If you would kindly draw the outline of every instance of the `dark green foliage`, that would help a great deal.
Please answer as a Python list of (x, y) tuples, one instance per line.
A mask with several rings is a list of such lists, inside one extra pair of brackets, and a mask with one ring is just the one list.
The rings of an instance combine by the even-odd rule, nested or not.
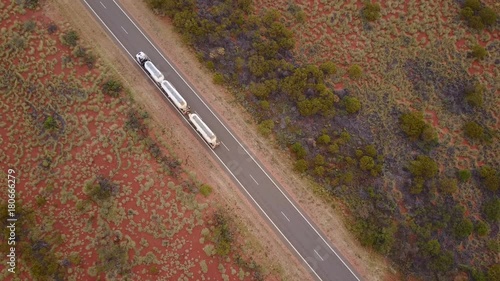
[(367, 247), (371, 247), (381, 254), (385, 254), (389, 252), (393, 246), (394, 240), (394, 234), (397, 228), (393, 225), (381, 227), (379, 225), (374, 218), (369, 218), (365, 220), (361, 219), (356, 220), (354, 227), (354, 231), (357, 235), (360, 240), (362, 245)]
[(432, 239), (434, 240), (429, 240), (428, 242), (424, 244), (422, 248), (425, 254), (429, 256), (437, 256), (441, 251), (441, 246), (438, 240), (436, 239)]
[(328, 146), (328, 148), (329, 153), (330, 153), (334, 154), (339, 152), (339, 147), (337, 143), (334, 143)]
[(423, 191), (424, 185), (425, 180), (421, 177), (415, 177), (412, 181), (412, 183), (410, 187), (410, 193), (413, 194), (419, 194)]
[(457, 191), (458, 187), (458, 183), (456, 179), (454, 178), (450, 178), (446, 177), (448, 178), (444, 178), (439, 181), (439, 187), (441, 191), (447, 193), (451, 194)]
[(365, 1), (364, 5), (365, 5), (362, 11), (363, 16), (366, 20), (370, 21), (374, 21), (380, 18), (380, 5), (376, 3), (372, 3), (368, 1)]
[(474, 107), (482, 107), (483, 103), (483, 94), (484, 88), (481, 84), (477, 84), (475, 87), (470, 89), (466, 90), (465, 95), (465, 99), (468, 104)]
[(296, 153), (295, 154), (298, 159), (303, 159), (308, 154), (302, 145), (302, 144), (297, 142), (298, 143), (293, 144), (291, 147), (292, 152)]
[(317, 143), (320, 144), (328, 145), (331, 141), (331, 139), (329, 135), (327, 134), (323, 134), (317, 138)]
[(320, 166), (325, 164), (326, 163), (325, 161), (325, 157), (323, 155), (319, 154), (317, 155), (316, 155), (314, 159), (314, 163), (316, 166)]
[(305, 172), (308, 168), (308, 164), (306, 160), (302, 159), (300, 159), (296, 161), (294, 165), (294, 169), (300, 173), (301, 173)]
[(91, 69), (94, 67), (96, 60), (96, 56), (89, 52), (87, 52), (84, 58), (84, 61), (88, 68)]
[(483, 166), (479, 171), (482, 182), (484, 186), (488, 189), (492, 191), (495, 191), (499, 189), (500, 185), (500, 173), (491, 167), (489, 166)]
[(45, 120), (43, 125), (46, 130), (52, 130), (57, 128), (58, 127), (57, 123), (53, 117), (52, 116), (48, 116)]
[(438, 166), (436, 162), (431, 158), (427, 156), (422, 155), (418, 155), (416, 160), (410, 162), (410, 164), (408, 168), (412, 175), (416, 177), (421, 177), (425, 179), (429, 179), (433, 177), (437, 174), (438, 170)]
[(210, 185), (206, 184), (202, 184), (199, 189), (200, 193), (205, 197), (207, 197), (211, 194), (213, 189), (212, 188)]
[(265, 110), (269, 110), (270, 106), (269, 102), (266, 100), (261, 100), (259, 103), (262, 109)]
[(465, 20), (467, 20), (471, 19), (474, 15), (474, 10), (469, 7), (464, 7), (466, 8), (461, 9), (460, 13), (461, 17)]
[(222, 212), (219, 211), (214, 214), (214, 220), (215, 228), (213, 231), (212, 240), (215, 244), (215, 249), (217, 254), (221, 256), (227, 256), (230, 252), (232, 245), (234, 233), (230, 227), (229, 218), (225, 216)]
[(345, 107), (347, 112), (351, 114), (358, 112), (361, 108), (361, 104), (359, 100), (355, 97), (351, 97), (347, 96), (343, 99), (343, 103)]
[(326, 75), (331, 75), (336, 73), (337, 69), (335, 63), (332, 62), (332, 61), (328, 61), (323, 63), (319, 66), (319, 69)]
[(473, 56), (478, 59), (483, 60), (487, 55), (488, 54), (485, 48), (478, 44), (476, 44), (471, 48), (472, 54)]
[(355, 64), (351, 66), (350, 66), (348, 70), (349, 77), (352, 79), (357, 79), (361, 77), (363, 72), (361, 67), (359, 65)]
[(479, 11), (479, 15), (483, 24), (487, 26), (490, 26), (495, 24), (497, 20), (497, 15), (494, 10), (488, 7), (484, 7)]
[(120, 92), (122, 91), (123, 87), (120, 81), (112, 79), (109, 79), (105, 82), (103, 83), (102, 88), (103, 93), (113, 97), (115, 97), (119, 96)]
[(365, 155), (360, 158), (359, 164), (361, 169), (367, 171), (365, 170), (370, 170), (374, 168), (375, 166), (375, 162), (373, 158)]
[(73, 55), (76, 57), (80, 58), (84, 58), (86, 54), (86, 52), (85, 48), (84, 48), (80, 46), (76, 46), (73, 51)]
[(464, 124), (463, 129), (465, 136), (470, 139), (475, 140), (482, 140), (484, 137), (484, 128), (480, 125), (474, 121), (471, 121)]
[(481, 4), (479, 0), (465, 0), (463, 8), (467, 7), (474, 11), (478, 11), (481, 7)]
[(471, 178), (472, 174), (469, 170), (461, 170), (458, 172), (458, 176), (461, 182), (466, 182)]
[(496, 264), (491, 265), (489, 269), (488, 270), (488, 275), (487, 273), (488, 279), (490, 281), (496, 281), (500, 280), (500, 263), (496, 263)]
[(213, 80), (214, 84), (220, 85), (224, 83), (224, 78), (223, 74), (219, 73), (215, 73), (213, 77)]
[(377, 151), (374, 145), (369, 145), (365, 146), (365, 154), (372, 157), (376, 157), (377, 153)]
[(403, 132), (405, 132), (407, 136), (414, 139), (418, 138), (426, 127), (427, 125), (424, 120), (423, 118), (423, 114), (420, 112), (409, 112), (411, 113), (406, 113), (401, 116), (399, 121), (400, 121), (401, 130), (402, 128)]
[(263, 99), (267, 99), (271, 93), (277, 91), (278, 87), (278, 81), (275, 79), (271, 79), (265, 81), (261, 83), (254, 83), (250, 84), (250, 92), (257, 97)]
[(457, 239), (463, 239), (468, 237), (472, 232), (474, 228), (473, 223), (467, 218), (465, 218), (454, 224), (453, 230), (454, 234)]
[(73, 30), (66, 32), (63, 36), (62, 34), (61, 41), (63, 45), (64, 45), (73, 47), (77, 45), (77, 41), (79, 40), (79, 35), (74, 31)]
[(264, 136), (269, 136), (272, 132), (274, 128), (274, 121), (270, 119), (269, 119), (262, 122), (258, 125), (258, 129), (260, 133)]
[(445, 251), (440, 254), (431, 260), (430, 264), (430, 268), (435, 271), (444, 272), (445, 272), (452, 268), (454, 261), (453, 253), (449, 251)]
[(490, 229), (487, 223), (483, 221), (478, 221), (475, 226), (475, 229), (476, 233), (480, 236), (484, 236), (488, 234), (490, 230)]

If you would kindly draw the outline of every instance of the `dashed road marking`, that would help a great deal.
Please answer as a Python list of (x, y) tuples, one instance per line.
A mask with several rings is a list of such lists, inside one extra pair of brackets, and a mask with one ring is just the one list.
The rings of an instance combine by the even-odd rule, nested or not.
[(259, 185), (259, 184), (251, 174), (249, 174), (250, 176), (257, 185)]
[(128, 33), (124, 28), (122, 25), (121, 27), (126, 34), (128, 34)]
[(229, 151), (230, 151), (228, 147), (221, 141), (221, 144)]
[(285, 213), (281, 211), (282, 215), (288, 220), (289, 223), (290, 221), (290, 219), (284, 214)]
[(315, 249), (314, 251), (323, 262), (324, 260)]
[(100, 1), (100, 4), (106, 9), (107, 9), (105, 5)]

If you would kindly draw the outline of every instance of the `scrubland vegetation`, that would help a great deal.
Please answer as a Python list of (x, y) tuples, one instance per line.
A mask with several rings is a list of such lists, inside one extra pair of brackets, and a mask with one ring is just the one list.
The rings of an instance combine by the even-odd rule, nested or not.
[[(158, 137), (159, 133), (151, 128), (149, 115), (132, 99), (133, 94), (99, 58), (77, 32), (58, 22), (54, 22), (46, 16), (37, 1), (19, 1), (1, 0), (0, 8), (0, 145), (1, 174), (5, 179), (7, 167), (15, 170), (17, 179), (16, 200), (16, 280), (230, 280), (259, 280), (279, 274), (279, 269), (270, 270), (257, 264), (255, 256), (248, 254), (259, 244), (244, 234), (240, 227), (222, 206), (212, 204), (210, 196), (215, 187), (198, 182), (174, 155), (171, 146)], [(7, 203), (0, 201), (0, 214), (2, 233), (6, 230)], [(0, 241), (0, 253), (5, 257), (9, 247), (4, 239)], [(0, 280), (15, 280), (6, 269), (0, 272)]]
[(465, 275), (472, 280), (497, 280), (499, 268), (499, 198), (498, 189), (500, 177), (498, 67), (499, 34), (497, 16), (491, 5), (494, 1), (382, 1), (378, 3), (354, 1), (301, 1), (269, 0), (201, 1), (145, 0), (156, 14), (168, 16), (202, 63), (214, 74), (214, 81), (228, 86), (257, 122), (259, 132), (274, 139), (278, 148), (289, 149), (295, 158), (294, 169), (322, 184), (315, 192), (327, 201), (332, 200), (344, 211), (352, 231), (364, 245), (391, 259), (403, 275), (427, 279), (448, 280)]

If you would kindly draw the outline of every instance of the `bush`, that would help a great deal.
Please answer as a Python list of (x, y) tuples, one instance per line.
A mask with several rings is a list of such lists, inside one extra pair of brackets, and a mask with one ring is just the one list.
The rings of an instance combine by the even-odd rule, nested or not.
[(301, 173), (305, 172), (308, 168), (308, 164), (306, 160), (302, 159), (300, 159), (296, 161), (294, 167), (295, 170)]
[(403, 131), (409, 137), (413, 139), (418, 139), (426, 127), (427, 125), (424, 120), (423, 118), (423, 114), (420, 112), (409, 112), (411, 113), (406, 113), (401, 116), (399, 120), (400, 122), (400, 126)]
[(314, 164), (317, 166), (321, 166), (325, 164), (326, 163), (325, 161), (325, 157), (323, 155), (319, 154), (315, 156), (314, 160)]
[(270, 119), (269, 119), (262, 122), (258, 125), (258, 129), (261, 134), (266, 137), (270, 135), (272, 132), (274, 128), (274, 121)]
[(472, 54), (473, 56), (478, 59), (483, 60), (487, 55), (488, 54), (485, 48), (478, 44), (476, 44), (471, 48)]
[(364, 151), (365, 149), (365, 154), (372, 157), (376, 157), (377, 155), (377, 151), (374, 145), (366, 145)]
[(205, 197), (207, 197), (211, 194), (213, 189), (212, 188), (210, 185), (206, 184), (203, 184), (201, 185), (199, 190), (201, 194)]
[(332, 143), (334, 144), (329, 145), (328, 149), (329, 153), (335, 154), (335, 153), (339, 152), (339, 147), (337, 143)]
[(483, 94), (484, 88), (481, 84), (477, 84), (474, 88), (469, 89), (465, 91), (465, 99), (468, 104), (474, 107), (482, 107), (483, 103)]
[(423, 247), (423, 249), (426, 255), (431, 256), (437, 256), (441, 251), (441, 249), (439, 241), (436, 239), (435, 239), (428, 241)]
[(213, 77), (213, 83), (217, 85), (220, 85), (224, 83), (224, 76), (220, 73), (215, 73)]
[(47, 30), (48, 34), (52, 34), (56, 32), (58, 29), (57, 25), (54, 23), (50, 23), (47, 28)]
[(357, 79), (361, 77), (362, 75), (362, 69), (359, 65), (355, 64), (348, 68), (348, 74), (351, 79)]
[(410, 187), (410, 193), (413, 194), (419, 194), (423, 191), (424, 185), (425, 180), (421, 177), (415, 177), (412, 181), (412, 183)]
[(301, 143), (297, 142), (298, 143), (293, 144), (291, 148), (291, 149), (295, 154), (298, 159), (304, 159), (307, 154), (306, 150), (304, 148)]
[(375, 164), (375, 162), (373, 158), (365, 155), (366, 156), (362, 156), (359, 163), (361, 169), (367, 171), (365, 170), (370, 170), (374, 168)]
[(318, 144), (322, 144), (326, 145), (330, 143), (331, 141), (331, 139), (329, 135), (328, 134), (324, 134), (322, 135), (317, 138), (317, 142)]
[(487, 277), (488, 275), (488, 280), (491, 281), (500, 280), (500, 265), (499, 263), (495, 263), (497, 264), (494, 264), (489, 267)]
[(336, 66), (333, 62), (329, 61), (322, 63), (319, 67), (320, 70), (326, 75), (328, 75), (335, 74), (337, 70), (336, 67)]
[(478, 11), (481, 7), (481, 4), (479, 0), (465, 0), (464, 4), (464, 8), (469, 8), (474, 11)]
[(119, 95), (123, 88), (122, 84), (118, 81), (113, 79), (108, 79), (107, 81), (103, 83), (102, 88), (103, 93), (113, 97), (117, 97)]
[(33, 20), (29, 20), (25, 22), (24, 21), (23, 27), (26, 32), (31, 32), (36, 28), (36, 24)]
[(46, 130), (52, 130), (57, 128), (58, 126), (55, 120), (52, 116), (48, 116), (45, 120), (43, 125)]
[(466, 182), (471, 178), (472, 174), (469, 170), (461, 170), (458, 172), (458, 176), (461, 182)]
[(496, 222), (500, 220), (500, 199), (498, 198), (493, 198), (495, 199), (491, 199), (485, 203), (484, 202), (483, 211), (484, 212), (486, 217), (489, 221)]
[(475, 229), (476, 233), (480, 236), (484, 236), (488, 234), (490, 230), (490, 229), (487, 223), (483, 221), (478, 221), (476, 224)]
[(469, 121), (471, 122), (467, 122), (463, 127), (464, 133), (467, 138), (474, 140), (480, 140), (484, 138), (484, 130), (482, 126), (477, 123), (473, 121)]
[(422, 155), (418, 155), (416, 160), (410, 162), (409, 169), (413, 176), (417, 177), (421, 177), (424, 179), (428, 179), (433, 177), (437, 174), (438, 170), (438, 166), (436, 162), (434, 160), (427, 156)]
[(77, 40), (78, 42), (79, 38), (78, 34), (74, 31), (71, 31), (67, 32), (63, 35), (62, 36), (61, 40), (63, 45), (69, 46), (73, 47), (77, 45)]
[(364, 18), (369, 21), (374, 21), (380, 18), (380, 5), (376, 3), (371, 3), (368, 1), (366, 1), (363, 9), (362, 12)]
[(264, 110), (269, 110), (270, 106), (269, 102), (266, 100), (261, 100), (259, 103), (261, 108)]
[(488, 166), (483, 166), (479, 171), (482, 182), (486, 188), (493, 192), (499, 189), (500, 185), (500, 176), (498, 172), (494, 169)]
[(88, 68), (91, 69), (94, 67), (96, 61), (96, 57), (92, 54), (93, 53), (87, 52), (84, 58), (84, 61)]
[(488, 7), (485, 7), (479, 11), (479, 15), (483, 24), (487, 26), (490, 26), (495, 24), (497, 20), (497, 16), (494, 10)]
[(452, 268), (454, 261), (453, 253), (450, 251), (445, 251), (447, 252), (443, 252), (434, 258), (430, 261), (430, 268), (435, 271), (443, 272), (447, 272), (448, 271)]
[(361, 107), (361, 103), (360, 102), (357, 98), (353, 97), (348, 97), (348, 96), (343, 99), (343, 102), (347, 112), (351, 114), (355, 113), (359, 111)]
[(29, 9), (36, 9), (39, 5), (39, 0), (25, 0), (23, 1), (24, 7), (25, 7)]

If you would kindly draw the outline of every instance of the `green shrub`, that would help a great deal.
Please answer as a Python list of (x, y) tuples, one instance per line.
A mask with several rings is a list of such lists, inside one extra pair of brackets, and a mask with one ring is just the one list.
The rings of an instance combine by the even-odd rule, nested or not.
[(403, 131), (409, 137), (413, 139), (418, 139), (426, 127), (427, 125), (424, 120), (423, 118), (423, 114), (420, 112), (409, 112), (411, 113), (406, 113), (401, 116), (399, 120), (400, 122), (400, 126)]
[(210, 185), (206, 184), (203, 184), (201, 185), (199, 190), (201, 194), (205, 197), (207, 197), (211, 194), (213, 189), (212, 188)]
[(423, 246), (423, 250), (426, 255), (431, 256), (437, 256), (441, 251), (441, 247), (439, 241), (436, 239), (434, 239), (429, 241)]
[(361, 77), (363, 72), (362, 73), (362, 69), (359, 65), (355, 64), (348, 68), (348, 74), (351, 79), (357, 79)]
[(458, 172), (458, 176), (461, 182), (466, 182), (471, 178), (472, 174), (469, 170), (461, 170)]
[(329, 145), (328, 149), (329, 153), (335, 154), (335, 153), (339, 152), (339, 147), (337, 143), (332, 143), (334, 144)]
[(335, 63), (331, 62), (332, 61), (328, 61), (323, 63), (319, 66), (319, 69), (326, 75), (331, 75), (336, 73), (337, 71), (337, 69)]
[(103, 83), (102, 88), (103, 93), (113, 97), (117, 97), (120, 93), (122, 91), (123, 87), (120, 81), (110, 78), (105, 82)]
[(454, 257), (452, 252), (450, 251), (444, 251), (446, 252), (441, 252), (438, 256), (434, 257), (429, 263), (431, 269), (437, 271), (441, 272), (445, 272), (449, 271), (452, 267), (454, 262)]
[(465, 99), (468, 104), (474, 107), (482, 107), (483, 103), (483, 96), (484, 86), (480, 84), (478, 84), (473, 88), (469, 89), (465, 91)]
[(500, 174), (494, 169), (489, 166), (483, 166), (479, 171), (482, 182), (485, 187), (493, 192), (498, 190), (500, 186)]
[[(24, 0), (20, 2), (26, 7), (26, 8), (34, 10), (35, 9), (38, 7), (39, 7), (39, 0)], [(18, 0), (17, 2), (19, 2)]]
[(322, 144), (326, 145), (330, 143), (331, 139), (329, 135), (328, 134), (324, 134), (322, 135), (317, 138), (317, 142), (318, 144)]
[(269, 110), (270, 106), (269, 102), (266, 100), (261, 100), (259, 103), (262, 109), (265, 110)]
[(478, 59), (483, 60), (487, 55), (488, 54), (485, 48), (478, 44), (476, 44), (471, 48), (472, 54), (473, 56)]
[(374, 168), (375, 164), (375, 162), (373, 158), (365, 155), (366, 156), (362, 156), (359, 162), (360, 167), (361, 169), (367, 171), (365, 170), (370, 170)]
[(481, 4), (479, 0), (465, 0), (463, 8), (464, 7), (465, 7), (469, 8), (474, 11), (478, 11), (481, 7)]
[(220, 85), (224, 83), (224, 78), (223, 74), (219, 73), (215, 73), (213, 77), (213, 83), (217, 85)]
[(419, 194), (423, 191), (424, 185), (425, 180), (421, 177), (415, 177), (412, 181), (412, 183), (410, 187), (410, 193), (413, 194)]
[(272, 132), (274, 128), (274, 121), (270, 119), (269, 119), (262, 122), (258, 125), (258, 129), (260, 133), (264, 136), (269, 136)]
[(487, 273), (488, 279), (490, 281), (496, 281), (500, 280), (500, 263), (496, 263), (496, 264), (491, 265), (488, 270), (488, 275)]
[(462, 9), (461, 8), (460, 14), (462, 18), (462, 19), (466, 20), (470, 20), (474, 15), (474, 9), (473, 11), (470, 7), (466, 7)]
[(497, 15), (494, 10), (488, 7), (484, 7), (479, 11), (479, 15), (483, 24), (487, 26), (490, 26), (495, 24), (497, 20)]
[(473, 121), (472, 121), (465, 123), (463, 127), (463, 130), (466, 137), (473, 140), (480, 140), (484, 138), (484, 128), (480, 125), (477, 123)]
[(369, 1), (365, 1), (365, 5), (362, 11), (363, 16), (366, 20), (370, 21), (374, 21), (380, 18), (380, 5), (376, 3), (370, 3)]
[(374, 145), (367, 145), (364, 150), (366, 155), (373, 157), (376, 157), (377, 155), (377, 151)]
[(438, 166), (436, 162), (431, 158), (427, 156), (422, 155), (418, 155), (416, 160), (410, 162), (409, 168), (408, 168), (412, 175), (416, 177), (421, 177), (424, 179), (429, 179), (433, 177), (437, 174), (438, 170)]
[(359, 100), (355, 97), (348, 97), (348, 96), (343, 99), (343, 103), (345, 107), (347, 112), (351, 114), (358, 112), (361, 108), (361, 104)]
[(314, 159), (314, 163), (316, 166), (320, 166), (325, 164), (326, 163), (325, 161), (325, 157), (323, 155), (319, 154), (317, 155), (316, 155)]
[(72, 30), (67, 32), (63, 35), (62, 36), (61, 40), (63, 45), (69, 46), (73, 47), (77, 45), (77, 41), (79, 40), (79, 36), (78, 35), (75, 31)]
[(489, 221), (496, 222), (500, 220), (500, 199), (498, 198), (493, 198), (495, 199), (491, 199), (485, 203), (484, 202), (483, 211), (484, 212), (486, 217)]
[(302, 144), (298, 142), (294, 144), (293, 144), (291, 148), (291, 149), (295, 154), (298, 159), (303, 159), (307, 155), (307, 151), (305, 149), (302, 145)]
[(480, 236), (484, 236), (488, 234), (490, 230), (490, 229), (487, 223), (483, 221), (478, 221), (475, 226), (475, 229), (476, 233)]
[(28, 32), (32, 32), (36, 28), (36, 24), (33, 20), (29, 20), (25, 22), (24, 21), (23, 27), (24, 31)]
[(308, 168), (308, 164), (306, 160), (302, 159), (300, 159), (295, 162), (294, 167), (295, 170), (301, 173), (305, 172)]
[(325, 168), (322, 166), (316, 166), (314, 169), (314, 174), (321, 177), (322, 176), (323, 176), (325, 172)]
[(57, 123), (53, 117), (52, 116), (48, 116), (45, 120), (43, 125), (46, 130), (52, 130), (57, 128), (58, 127)]

